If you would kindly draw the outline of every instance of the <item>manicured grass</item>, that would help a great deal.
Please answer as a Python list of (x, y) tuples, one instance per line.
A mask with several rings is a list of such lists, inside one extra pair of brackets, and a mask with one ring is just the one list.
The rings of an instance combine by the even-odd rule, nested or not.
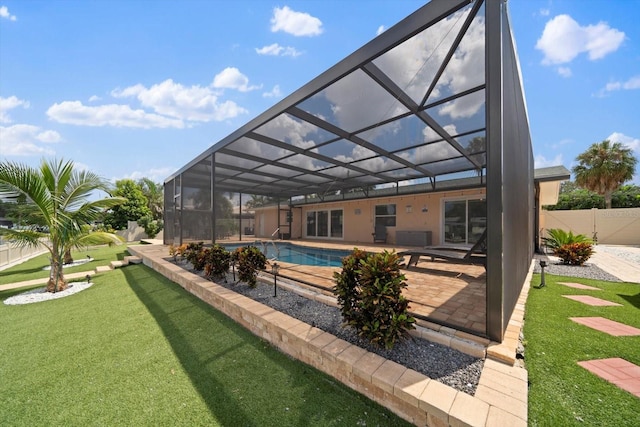
[[(73, 250), (72, 255), (73, 259), (77, 261), (85, 259), (88, 255), (94, 260), (77, 266), (64, 268), (64, 273), (70, 273), (93, 270), (98, 266), (106, 266), (112, 261), (121, 260), (128, 255), (126, 244), (114, 246), (100, 246), (89, 248), (81, 251)], [(43, 270), (43, 268), (50, 265), (49, 260), (49, 254), (48, 252), (4, 270), (0, 272), (0, 285), (4, 284), (36, 279), (49, 277), (49, 270)]]
[[(281, 353), (223, 315), (144, 265), (132, 265), (96, 276), (92, 288), (66, 298), (21, 306), (0, 306), (0, 361), (0, 425), (23, 426), (47, 425), (161, 425), (281, 426), (408, 425), (393, 414), (326, 375)], [(0, 292), (2, 300), (22, 290)]]
[[(610, 282), (546, 275), (546, 288), (537, 288), (541, 276), (535, 275), (532, 283), (534, 287), (530, 290), (526, 307), (524, 330), (526, 345), (525, 361), (529, 375), (529, 426), (637, 426), (640, 419), (640, 399), (600, 378), (579, 366), (576, 362), (606, 358), (619, 357), (640, 366), (640, 337), (614, 337), (571, 321), (569, 317), (602, 317), (640, 328), (640, 284)], [(622, 304), (622, 307), (592, 307), (561, 296), (574, 294), (588, 295)], [(575, 282), (600, 288), (600, 291), (579, 290), (557, 284), (557, 282)]]

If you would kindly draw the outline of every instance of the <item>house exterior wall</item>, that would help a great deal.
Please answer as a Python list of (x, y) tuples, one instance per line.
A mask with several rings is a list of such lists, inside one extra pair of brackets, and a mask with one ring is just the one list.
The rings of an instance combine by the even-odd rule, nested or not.
[[(387, 227), (387, 244), (397, 244), (397, 231), (432, 231), (432, 244), (439, 244), (443, 243), (442, 224), (444, 201), (448, 199), (457, 199), (461, 200), (470, 198), (483, 197), (486, 193), (484, 188), (435, 193), (395, 196), (356, 200), (338, 201), (325, 203), (311, 204), (292, 208), (293, 220), (291, 228), (291, 238), (300, 238), (316, 240), (336, 240), (357, 243), (372, 243), (375, 219), (375, 205), (396, 204), (396, 227)], [(310, 211), (343, 209), (343, 238), (315, 237), (307, 237), (305, 227), (306, 213)], [(264, 221), (264, 229), (260, 235), (260, 227), (256, 224), (256, 237), (263, 238), (270, 238), (272, 233), (278, 226), (277, 206), (256, 209), (256, 222)], [(285, 206), (281, 206), (280, 219), (280, 229), (286, 233), (286, 217)], [(428, 208), (426, 212), (422, 212), (424, 207)]]
[(619, 208), (613, 209), (563, 210), (553, 211), (541, 210), (540, 217), (541, 237), (547, 237), (546, 230), (556, 228), (593, 238), (595, 233), (598, 244), (625, 245), (640, 245), (640, 208)]

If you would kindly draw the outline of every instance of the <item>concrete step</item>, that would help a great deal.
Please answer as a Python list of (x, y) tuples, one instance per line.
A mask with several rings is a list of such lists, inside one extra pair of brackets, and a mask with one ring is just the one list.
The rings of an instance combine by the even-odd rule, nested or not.
[(113, 269), (109, 266), (98, 266), (97, 268), (96, 266), (95, 272), (98, 273), (108, 272), (112, 270)]
[(130, 264), (141, 264), (143, 260), (139, 257), (137, 256), (125, 256), (124, 259), (124, 261), (128, 262)]

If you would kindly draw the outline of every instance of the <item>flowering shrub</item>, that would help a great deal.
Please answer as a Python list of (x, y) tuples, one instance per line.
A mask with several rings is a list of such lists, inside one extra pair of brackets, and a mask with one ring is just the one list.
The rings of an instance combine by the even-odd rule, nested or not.
[(554, 251), (554, 255), (558, 256), (565, 264), (574, 265), (582, 265), (590, 258), (593, 253), (593, 248), (591, 243), (587, 242), (581, 242), (577, 243), (574, 243), (562, 245)]

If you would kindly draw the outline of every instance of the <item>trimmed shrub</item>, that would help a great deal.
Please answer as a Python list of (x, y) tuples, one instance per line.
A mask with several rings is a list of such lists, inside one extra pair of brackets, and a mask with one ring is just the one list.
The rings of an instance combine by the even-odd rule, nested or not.
[(245, 282), (252, 288), (256, 287), (258, 270), (265, 270), (267, 262), (266, 257), (256, 246), (247, 246), (238, 248), (232, 253), (231, 258), (233, 260), (237, 263), (238, 269), (239, 280)]
[(554, 251), (554, 255), (555, 255), (562, 259), (565, 264), (582, 266), (592, 255), (593, 251), (591, 243), (585, 242), (578, 243), (575, 243), (562, 245), (561, 247)]
[(230, 266), (231, 254), (223, 247), (217, 244), (216, 243), (213, 247), (206, 249), (204, 254), (205, 262), (204, 270), (205, 274), (208, 278), (221, 278), (225, 276), (228, 271)]
[(593, 253), (593, 240), (588, 238), (582, 234), (574, 235), (571, 231), (567, 232), (560, 229), (548, 229), (548, 237), (542, 239), (545, 245), (551, 250), (553, 254), (561, 259), (564, 263), (570, 265), (582, 265), (590, 258)]
[(192, 242), (187, 245), (185, 253), (185, 259), (192, 264), (195, 271), (203, 271), (205, 262), (202, 251), (204, 244), (203, 242)]
[(400, 273), (400, 265), (399, 258), (396, 253), (384, 251), (383, 253), (369, 254), (356, 248), (350, 256), (343, 258), (343, 271), (334, 273), (336, 284), (334, 291), (341, 309), (345, 323), (356, 328), (359, 335), (367, 339), (372, 343), (391, 349), (398, 339), (406, 337), (409, 331), (415, 328), (415, 319), (408, 314), (408, 300), (402, 296), (402, 289), (406, 287), (406, 277)]

